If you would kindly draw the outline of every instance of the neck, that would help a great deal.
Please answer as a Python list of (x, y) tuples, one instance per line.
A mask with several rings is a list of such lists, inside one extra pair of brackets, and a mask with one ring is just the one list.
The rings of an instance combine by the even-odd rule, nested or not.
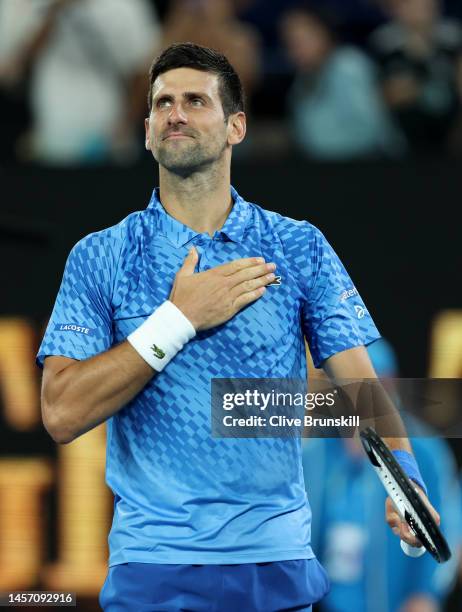
[(232, 201), (230, 193), (230, 170), (229, 165), (217, 165), (204, 172), (197, 172), (185, 178), (171, 172), (160, 166), (159, 172), (160, 198), (164, 209), (174, 218), (199, 233), (207, 232), (211, 236), (223, 226), (232, 208)]

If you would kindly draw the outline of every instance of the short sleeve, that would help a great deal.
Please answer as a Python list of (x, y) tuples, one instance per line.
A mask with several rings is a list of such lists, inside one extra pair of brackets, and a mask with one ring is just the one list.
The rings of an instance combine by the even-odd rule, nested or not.
[(311, 226), (314, 232), (314, 239), (310, 242), (311, 278), (306, 280), (305, 299), (302, 311), (302, 328), (308, 343), (315, 367), (320, 367), (326, 359), (339, 352), (362, 345), (366, 346), (381, 337), (362, 299), (339, 258), (324, 236), (318, 229)]
[(42, 368), (44, 360), (47, 356), (64, 356), (79, 360), (87, 359), (110, 348), (113, 342), (111, 297), (114, 272), (113, 258), (110, 247), (99, 232), (86, 237), (73, 248), (66, 263), (62, 281), (47, 328), (36, 358), (37, 364)]

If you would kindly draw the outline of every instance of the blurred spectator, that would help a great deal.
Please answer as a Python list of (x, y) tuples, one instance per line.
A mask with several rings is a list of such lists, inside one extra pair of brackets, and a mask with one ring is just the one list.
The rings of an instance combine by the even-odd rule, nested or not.
[(250, 100), (260, 74), (261, 62), (261, 49), (260, 38), (256, 30), (250, 26), (239, 21), (235, 15), (234, 3), (230, 0), (173, 0), (171, 8), (167, 16), (164, 28), (163, 48), (175, 42), (191, 42), (213, 48), (225, 54), (240, 76), (246, 96)]
[(289, 108), (295, 141), (304, 152), (313, 158), (329, 160), (343, 160), (387, 154), (393, 155), (402, 152), (402, 143), (392, 126), (379, 94), (373, 65), (361, 51), (353, 47), (340, 45), (328, 19), (321, 12), (303, 8), (298, 8), (287, 12), (282, 21), (282, 35), (288, 54), (296, 69), (296, 78), (288, 97)]
[(9, 46), (16, 44), (20, 44), (21, 38), (26, 38), (29, 33), (31, 17), (30, 12), (25, 10), (22, 21), (23, 28), (14, 32), (10, 32), (10, 41), (8, 35), (4, 36), (3, 32), (10, 27), (8, 6), (6, 2), (0, 1), (0, 129), (1, 133), (0, 146), (0, 162), (11, 161), (15, 160), (17, 154), (16, 145), (21, 134), (30, 127), (30, 111), (28, 103), (28, 84), (27, 75), (16, 67), (16, 62), (9, 55)]
[[(376, 0), (311, 0), (310, 5), (327, 9), (337, 17), (339, 25), (349, 40), (361, 43), (364, 39), (364, 34), (368, 34), (383, 21), (383, 14)], [(266, 46), (277, 44), (278, 34), (277, 28), (280, 18), (284, 12), (300, 4), (300, 0), (257, 0), (234, 0), (239, 16), (246, 21), (250, 22), (262, 32)]]
[(322, 612), (411, 612), (437, 612), (453, 586), (457, 561), (457, 533), (454, 526), (460, 521), (460, 501), (457, 497), (458, 485), (454, 478), (455, 465), (447, 443), (437, 438), (414, 438), (412, 442), (415, 455), (427, 484), (431, 500), (441, 515), (443, 530), (454, 550), (454, 559), (440, 567), (428, 553), (417, 559), (405, 556), (400, 547), (398, 539), (384, 522), (383, 514), (386, 495), (382, 485), (364, 456), (362, 449), (351, 439), (319, 439), (307, 441), (303, 460), (307, 491), (313, 513), (312, 545), (318, 557), (328, 573), (331, 581), (331, 590), (321, 606)]
[[(401, 550), (398, 539), (386, 524), (383, 517), (386, 494), (383, 486), (372, 469), (358, 441), (350, 438), (306, 440), (303, 453), (303, 464), (308, 498), (313, 511), (312, 538), (313, 549), (328, 572), (331, 582), (331, 591), (320, 605), (323, 612), (438, 612), (454, 583), (458, 559), (457, 549), (460, 541), (461, 495), (454, 458), (448, 444), (413, 419), (407, 419), (406, 424), (410, 433), (414, 452), (429, 492), (429, 497), (441, 516), (441, 525), (454, 555), (448, 563), (439, 566), (428, 553), (417, 559), (408, 557)], [(368, 347), (370, 358), (378, 375), (383, 378), (397, 375), (395, 353), (383, 339)]]
[(439, 0), (384, 0), (386, 8), (392, 20), (377, 30), (371, 37), (371, 47), (381, 66), (384, 96), (413, 151), (423, 153), (439, 152), (446, 149), (460, 111), (462, 91), (462, 28), (456, 21), (441, 18)]
[(234, 4), (239, 18), (245, 22), (250, 24), (260, 33), (265, 50), (273, 54), (280, 45), (278, 26), (283, 13), (297, 5), (300, 0), (272, 0), (269, 2), (266, 0), (234, 0)]
[(28, 102), (27, 83), (25, 79), (20, 81), (6, 82), (0, 83), (0, 163), (11, 162), (15, 161), (17, 157), (17, 144), (22, 133), (30, 127), (30, 113)]
[[(459, 565), (458, 570), (458, 587), (457, 591), (458, 599), (458, 609), (462, 609), (462, 516), (459, 526), (458, 552)], [(462, 506), (462, 469), (459, 475), (459, 481), (461, 489), (461, 495), (460, 502)]]
[[(458, 550), (459, 558), (458, 579), (458, 593), (459, 609), (462, 609), (462, 518), (459, 527), (459, 531)], [(462, 506), (462, 471), (461, 469), (460, 474), (461, 498), (460, 501)]]
[(33, 122), (30, 145), (31, 156), (45, 162), (62, 164), (101, 161), (107, 161), (133, 153), (135, 128), (140, 122), (145, 105), (146, 75), (149, 64), (158, 49), (160, 36), (156, 17), (148, 0), (3, 0), (0, 4), (0, 83), (5, 87), (11, 87), (23, 81), (30, 74), (30, 91)]

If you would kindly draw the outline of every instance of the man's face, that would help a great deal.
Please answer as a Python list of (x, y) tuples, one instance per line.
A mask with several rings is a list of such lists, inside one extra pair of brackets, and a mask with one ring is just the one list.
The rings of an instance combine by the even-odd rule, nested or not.
[(407, 26), (413, 28), (428, 27), (434, 22), (438, 14), (438, 4), (437, 0), (388, 0), (388, 7), (393, 16)]
[(207, 166), (221, 158), (227, 148), (233, 143), (230, 134), (232, 121), (225, 121), (219, 90), (219, 80), (217, 75), (188, 68), (177, 68), (159, 75), (153, 86), (152, 97), (152, 108), (149, 118), (145, 120), (146, 136), (146, 148), (151, 150), (155, 158), (161, 166), (174, 173), (186, 176)]
[(282, 37), (286, 47), (288, 56), (299, 70), (304, 71), (310, 71), (318, 69), (324, 62), (329, 54), (330, 50), (330, 42), (328, 33), (316, 20), (307, 15), (295, 11), (286, 15), (282, 22), (281, 27)]

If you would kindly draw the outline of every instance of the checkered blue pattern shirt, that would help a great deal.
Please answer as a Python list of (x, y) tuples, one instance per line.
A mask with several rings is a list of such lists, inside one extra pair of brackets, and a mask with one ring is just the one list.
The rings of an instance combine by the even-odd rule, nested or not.
[(335, 353), (372, 342), (380, 336), (344, 267), (320, 231), (306, 221), (295, 221), (247, 202), (232, 188), (233, 208), (223, 227), (212, 236), (194, 231), (166, 213), (155, 190), (147, 210), (134, 213), (115, 226), (86, 236), (71, 250), (55, 306), (36, 360), (41, 366), (48, 355), (61, 355), (79, 360), (88, 359), (124, 340), (169, 296), (174, 278), (192, 244), (200, 253), (199, 272), (237, 258), (259, 256), (276, 263), (281, 284), (268, 287), (264, 295), (221, 326), (198, 333), (130, 403), (108, 420), (106, 479), (115, 496), (113, 524), (109, 538), (111, 565), (127, 562), (196, 564), (261, 562), (311, 558), (310, 535), (311, 511), (305, 494), (299, 438), (221, 439), (211, 437), (210, 392), (211, 378), (303, 378), (307, 375), (303, 336), (307, 337), (316, 366)]

